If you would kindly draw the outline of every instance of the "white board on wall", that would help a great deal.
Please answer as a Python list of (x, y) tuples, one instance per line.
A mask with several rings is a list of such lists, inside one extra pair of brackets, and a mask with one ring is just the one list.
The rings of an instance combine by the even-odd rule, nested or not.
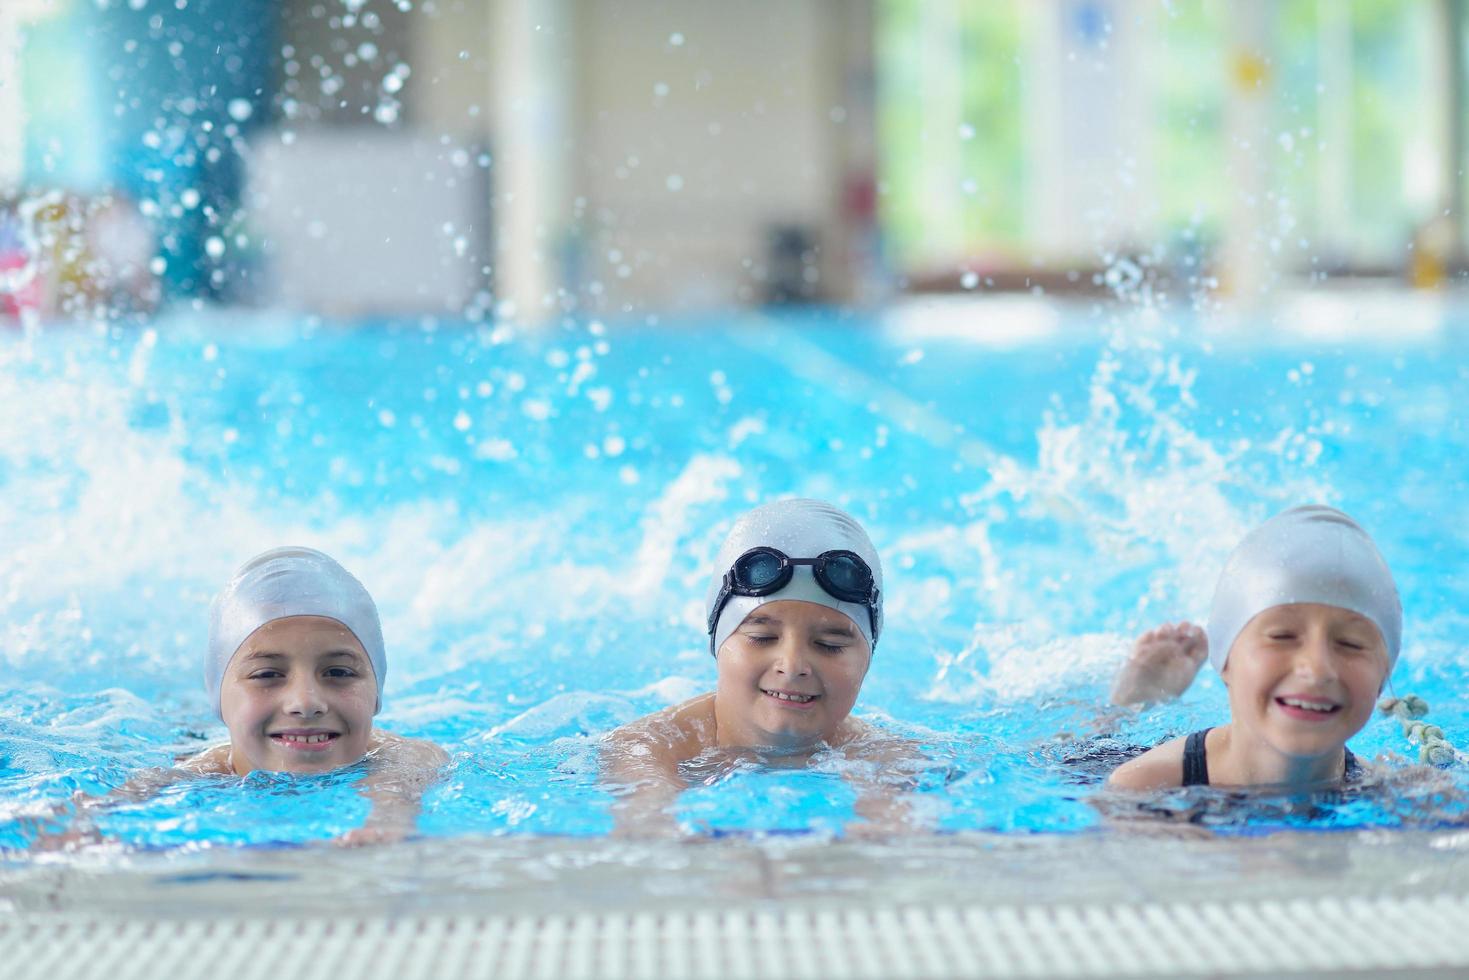
[(491, 285), (491, 225), (489, 177), (476, 152), (388, 131), (325, 128), (300, 131), (293, 140), (259, 139), (248, 164), (246, 201), (265, 259), (262, 300), (270, 304), (333, 317), (460, 313)]

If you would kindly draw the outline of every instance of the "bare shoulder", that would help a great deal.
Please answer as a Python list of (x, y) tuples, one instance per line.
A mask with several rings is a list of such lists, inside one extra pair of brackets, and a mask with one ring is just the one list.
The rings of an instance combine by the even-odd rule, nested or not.
[(367, 755), (393, 766), (436, 769), (448, 763), (449, 756), (440, 746), (427, 740), (406, 738), (386, 731), (374, 730)]
[(225, 743), (208, 748), (191, 756), (177, 760), (174, 769), (183, 775), (190, 776), (233, 775), (233, 770), (230, 763), (230, 743)]
[(603, 760), (615, 768), (627, 763), (672, 766), (697, 756), (706, 749), (716, 744), (716, 727), (714, 709), (714, 696), (711, 692), (651, 714), (622, 726), (607, 735), (603, 741)]
[(697, 746), (689, 755), (695, 755), (713, 741), (715, 735), (714, 694), (708, 693), (650, 714), (620, 727), (607, 735), (603, 742), (612, 746), (655, 743), (669, 745)]
[(1185, 738), (1177, 738), (1157, 746), (1120, 766), (1112, 772), (1107, 781), (1107, 787), (1113, 789), (1144, 791), (1176, 787), (1182, 785), (1182, 773)]

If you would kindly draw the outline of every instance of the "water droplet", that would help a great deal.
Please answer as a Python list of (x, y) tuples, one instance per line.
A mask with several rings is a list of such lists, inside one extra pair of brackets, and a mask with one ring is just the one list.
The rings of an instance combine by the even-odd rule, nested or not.
[(241, 98), (234, 98), (228, 104), (228, 114), (235, 122), (244, 122), (252, 116), (253, 112), (253, 107), (247, 99)]

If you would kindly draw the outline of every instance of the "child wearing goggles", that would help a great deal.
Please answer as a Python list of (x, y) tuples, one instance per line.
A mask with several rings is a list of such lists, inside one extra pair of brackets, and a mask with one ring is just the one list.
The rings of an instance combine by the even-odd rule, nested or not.
[[(1168, 627), (1140, 646), (1114, 693), (1114, 701), (1148, 700), (1180, 693), (1191, 678), (1204, 648), (1229, 689), (1230, 722), (1167, 742), (1116, 768), (1107, 782), (1112, 789), (1143, 790), (1199, 785), (1307, 788), (1360, 778), (1364, 768), (1344, 743), (1365, 726), (1400, 652), (1401, 607), (1393, 576), (1367, 533), (1344, 513), (1321, 505), (1286, 510), (1251, 532), (1229, 557), (1216, 588), (1205, 643), (1193, 626)], [(1155, 676), (1166, 661), (1174, 676), (1163, 684), (1137, 683), (1138, 677)]]
[[(675, 829), (668, 808), (685, 786), (679, 765), (697, 757), (757, 758), (778, 765), (803, 764), (822, 749), (891, 765), (917, 755), (904, 741), (886, 736), (851, 715), (882, 630), (882, 576), (879, 558), (865, 531), (852, 517), (825, 502), (797, 499), (764, 504), (740, 518), (721, 549), (706, 597), (707, 629), (717, 669), (716, 690), (619, 728), (604, 742), (604, 772), (623, 794), (615, 806), (619, 832)], [(901, 819), (907, 808), (886, 786), (859, 783), (858, 814), (880, 827)]]

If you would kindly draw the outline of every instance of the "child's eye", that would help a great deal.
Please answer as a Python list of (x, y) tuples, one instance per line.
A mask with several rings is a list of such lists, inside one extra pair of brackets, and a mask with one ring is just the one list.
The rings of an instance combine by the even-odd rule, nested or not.
[(284, 676), (283, 672), (273, 669), (263, 669), (254, 672), (247, 676), (249, 680), (268, 680), (280, 678)]
[(1283, 642), (1295, 639), (1296, 635), (1294, 632), (1286, 630), (1276, 630), (1266, 634), (1270, 640)]
[(342, 666), (327, 668), (324, 672), (325, 676), (329, 678), (352, 678), (358, 676), (357, 672), (351, 668)]
[(760, 645), (766, 645), (777, 641), (778, 637), (774, 635), (762, 634), (746, 634), (746, 638), (753, 643)]
[(1342, 646), (1353, 651), (1361, 651), (1365, 649), (1365, 645), (1351, 639), (1344, 639), (1337, 641)]
[(816, 641), (815, 646), (822, 651), (830, 653), (839, 653), (847, 648), (846, 644), (834, 644)]

